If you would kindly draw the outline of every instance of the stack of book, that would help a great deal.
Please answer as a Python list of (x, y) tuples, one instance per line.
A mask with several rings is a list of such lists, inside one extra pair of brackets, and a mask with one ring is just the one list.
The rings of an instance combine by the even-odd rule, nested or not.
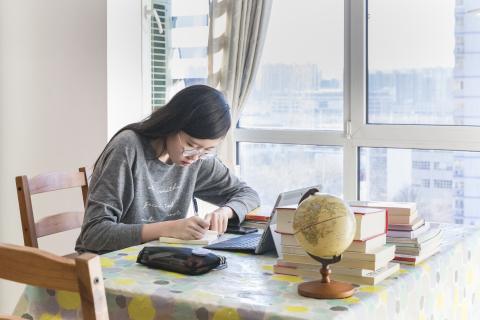
[[(399, 270), (399, 264), (392, 262), (395, 254), (395, 245), (386, 243), (387, 212), (383, 209), (351, 207), (356, 219), (356, 232), (352, 243), (343, 254), (340, 262), (330, 265), (332, 272), (331, 278), (335, 280), (344, 281), (360, 284), (374, 285), (378, 283)], [(280, 257), (274, 267), (274, 272), (284, 274), (319, 278), (321, 264), (306, 253), (296, 240), (293, 234), (293, 220), (296, 206), (277, 208), (277, 232), (281, 234)]]
[(442, 238), (442, 230), (438, 227), (433, 227), (420, 216), (418, 214), (416, 204), (412, 202), (378, 202), (352, 201), (351, 205), (361, 206), (371, 208), (382, 208), (387, 210), (388, 214), (388, 222), (387, 243), (396, 244), (395, 261), (406, 264), (416, 265), (439, 251)]

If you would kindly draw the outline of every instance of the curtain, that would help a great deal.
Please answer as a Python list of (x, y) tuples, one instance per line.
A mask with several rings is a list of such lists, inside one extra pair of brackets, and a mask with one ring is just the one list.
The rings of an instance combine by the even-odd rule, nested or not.
[(234, 128), (239, 119), (246, 100), (250, 91), (257, 71), (266, 34), (273, 0), (212, 0), (210, 4), (210, 16), (208, 50), (208, 64), (209, 84), (223, 92), (228, 100), (232, 117), (232, 127), (219, 148), (219, 157), (230, 169), (235, 170), (236, 148), (233, 135)]

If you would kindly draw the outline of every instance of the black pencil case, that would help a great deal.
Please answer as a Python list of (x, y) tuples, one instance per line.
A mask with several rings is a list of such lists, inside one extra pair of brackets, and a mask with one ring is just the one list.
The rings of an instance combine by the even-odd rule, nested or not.
[(153, 246), (149, 247), (144, 247), (137, 256), (137, 262), (151, 268), (161, 269), (189, 275), (201, 275), (215, 268), (220, 269), (226, 267), (226, 259), (225, 257), (214, 254), (203, 249), (195, 249), (183, 247), (174, 247)]

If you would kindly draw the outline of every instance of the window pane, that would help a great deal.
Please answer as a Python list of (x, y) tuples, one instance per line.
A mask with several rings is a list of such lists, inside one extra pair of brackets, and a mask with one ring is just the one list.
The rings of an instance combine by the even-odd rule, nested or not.
[(170, 98), (184, 87), (196, 84), (206, 84), (208, 76), (207, 74), (208, 62), (207, 54), (208, 38), (208, 24), (209, 0), (171, 0), (172, 6), (172, 15), (171, 52), (169, 64), (171, 75), (171, 84), (166, 95)]
[(240, 127), (271, 128), (343, 130), (343, 58), (344, 54), (343, 39), (343, 1), (333, 0), (314, 1), (308, 0), (292, 1), (274, 1), (260, 67), (253, 87), (240, 121)]
[(209, 10), (208, 0), (153, 0), (153, 5), (160, 17), (164, 31), (160, 35), (156, 21), (152, 16), (151, 23), (151, 49), (152, 93), (152, 104), (153, 108), (161, 106), (178, 91), (187, 86), (200, 83), (204, 85), (207, 81), (208, 14)]
[(368, 123), (459, 125), (480, 125), (480, 95), (478, 91), (480, 84), (480, 16), (469, 11), (480, 7), (479, 0), (369, 0), (368, 41)]
[(165, 104), (165, 98), (167, 87), (167, 83), (169, 83), (169, 75), (166, 67), (167, 65), (169, 45), (171, 34), (171, 25), (169, 17), (171, 16), (171, 8), (170, 1), (162, 0), (154, 0), (152, 4), (153, 8), (157, 13), (160, 19), (164, 33), (159, 33), (159, 28), (156, 21), (152, 15), (150, 23), (151, 41), (150, 43), (151, 47), (151, 103), (154, 108)]
[(241, 177), (260, 194), (264, 210), (271, 210), (277, 196), (281, 192), (319, 184), (323, 186), (322, 191), (338, 195), (342, 195), (343, 179), (342, 165), (343, 159), (343, 152), (341, 147), (332, 147), (301, 145), (273, 144), (259, 143), (239, 143), (239, 149), (238, 154), (241, 165)]
[(415, 201), (419, 212), (426, 220), (473, 224), (480, 224), (480, 166), (480, 152), (431, 150), (382, 148), (360, 148), (360, 200)]

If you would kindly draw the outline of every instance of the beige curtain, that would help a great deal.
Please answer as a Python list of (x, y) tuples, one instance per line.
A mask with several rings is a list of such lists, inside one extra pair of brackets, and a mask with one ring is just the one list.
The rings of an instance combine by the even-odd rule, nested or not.
[[(266, 34), (273, 0), (212, 0), (210, 6), (209, 41), (208, 45), (209, 75), (209, 84), (223, 92), (227, 98), (230, 105), (232, 118), (232, 126), (235, 127), (237, 123), (252, 85), (257, 71)], [(219, 157), (231, 169), (235, 168), (236, 150), (233, 135), (234, 128), (231, 128), (224, 141), (219, 148)]]

